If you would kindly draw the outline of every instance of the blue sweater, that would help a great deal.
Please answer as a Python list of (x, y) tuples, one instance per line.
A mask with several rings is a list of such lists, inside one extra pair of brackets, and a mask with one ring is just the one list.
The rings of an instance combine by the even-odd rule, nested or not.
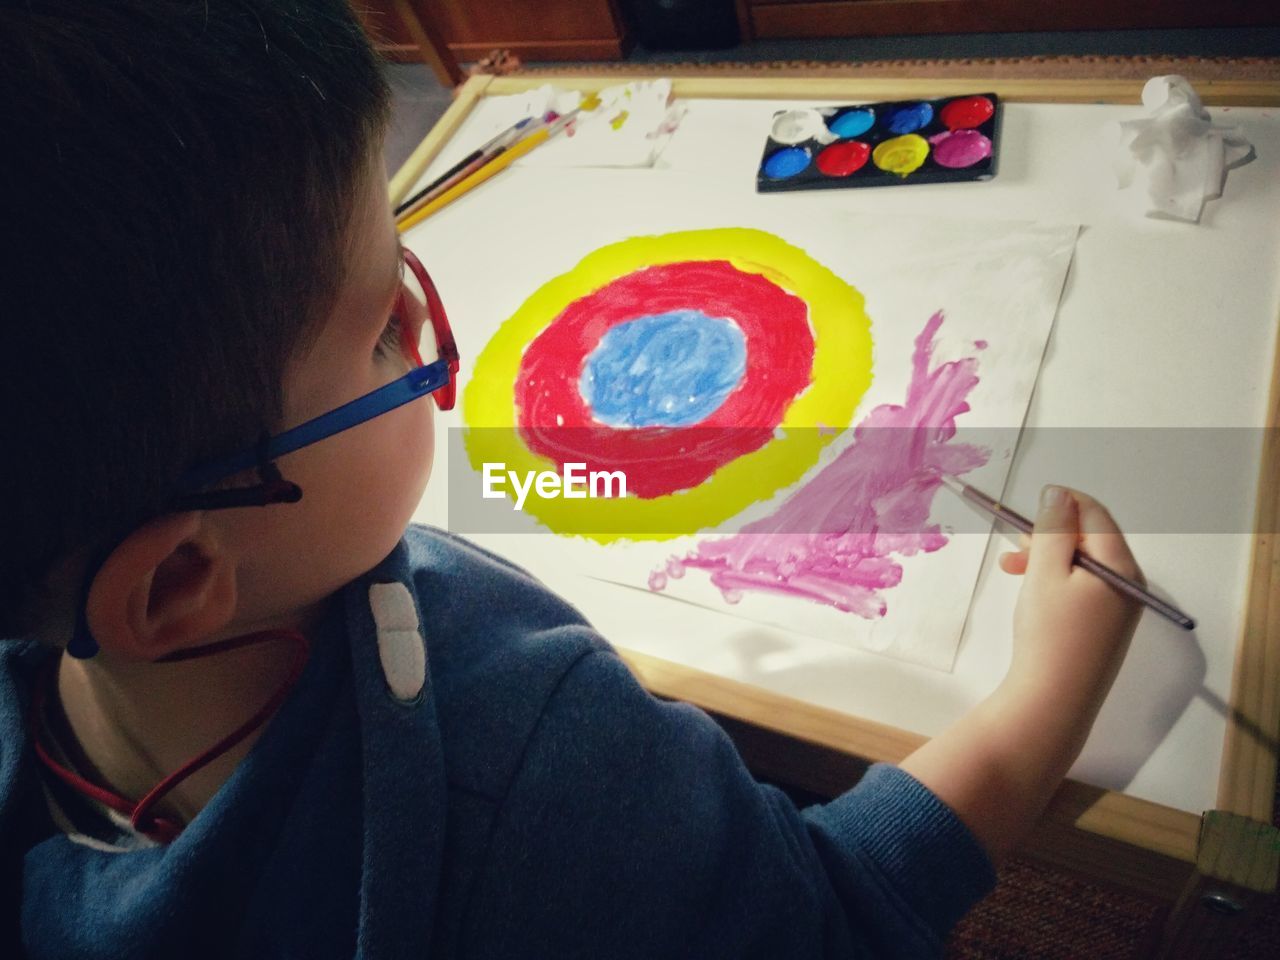
[[(41, 958), (208, 957), (374, 958), (780, 958), (937, 956), (950, 926), (995, 882), (990, 863), (967, 830), (926, 788), (893, 766), (875, 765), (855, 788), (831, 803), (799, 811), (781, 791), (753, 781), (726, 735), (702, 711), (649, 696), (577, 612), (520, 570), (446, 533), (415, 527), (379, 567), (343, 589), (341, 609), (317, 634), (301, 681), (230, 779), (173, 844), (118, 853), (76, 842), (53, 827), (26, 732), (29, 683), (50, 650), (29, 641), (0, 642), (0, 927), (0, 956)], [(374, 618), (371, 585), (399, 582), (409, 587), (426, 650), (426, 682), (415, 696), (396, 696), (388, 678), (413, 676), (414, 656), (387, 654), (385, 617)]]

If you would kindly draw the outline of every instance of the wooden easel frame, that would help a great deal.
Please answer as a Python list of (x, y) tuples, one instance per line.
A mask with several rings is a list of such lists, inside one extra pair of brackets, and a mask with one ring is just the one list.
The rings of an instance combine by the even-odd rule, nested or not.
[[(1063, 784), (1024, 852), (1064, 868), (1172, 904), (1151, 956), (1185, 959), (1212, 957), (1246, 920), (1258, 900), (1276, 891), (1280, 860), (1280, 833), (1272, 824), (1280, 723), (1280, 535), (1280, 391), (1280, 340), (1275, 349), (1255, 514), (1255, 530), (1244, 625), (1236, 650), (1230, 706), (1215, 809), (1200, 816), (1070, 780)], [(625, 649), (622, 656), (645, 687), (657, 696), (693, 703), (715, 716), (733, 737), (749, 766), (760, 775), (831, 797), (855, 784), (868, 762), (899, 762), (926, 738)], [(885, 100), (956, 95), (979, 89), (996, 91), (1006, 101), (1048, 103), (1138, 103), (1141, 86), (1136, 81), (858, 78), (675, 78), (674, 96), (701, 99)], [(390, 182), (392, 204), (402, 199), (482, 97), (523, 92), (545, 84), (589, 93), (633, 78), (599, 74), (556, 77), (473, 77), (462, 87), (453, 104)], [(1209, 105), (1280, 106), (1280, 82), (1221, 81), (1197, 84), (1203, 100)]]

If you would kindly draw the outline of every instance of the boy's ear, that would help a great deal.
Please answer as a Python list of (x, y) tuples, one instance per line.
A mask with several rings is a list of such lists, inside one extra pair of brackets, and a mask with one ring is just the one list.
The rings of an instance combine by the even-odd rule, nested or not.
[(110, 555), (94, 579), (87, 598), (86, 613), (89, 629), (103, 650), (126, 659), (152, 661), (178, 649), (189, 647), (229, 623), (236, 608), (236, 568), (232, 559), (198, 511), (158, 517), (133, 531)]

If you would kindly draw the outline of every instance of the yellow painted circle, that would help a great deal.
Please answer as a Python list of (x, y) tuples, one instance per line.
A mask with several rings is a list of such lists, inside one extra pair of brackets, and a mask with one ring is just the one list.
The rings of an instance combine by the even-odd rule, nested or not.
[(747, 228), (720, 228), (632, 238), (595, 250), (572, 269), (542, 285), (506, 320), (478, 357), (462, 397), (466, 448), (472, 468), (481, 472), (484, 463), (506, 463), (506, 469), (520, 473), (560, 470), (560, 465), (530, 451), (518, 437), (514, 390), (525, 348), (572, 303), (627, 274), (657, 265), (691, 261), (726, 261), (739, 271), (758, 274), (805, 303), (815, 342), (810, 384), (787, 409), (773, 439), (759, 449), (727, 463), (697, 487), (646, 500), (633, 496), (615, 499), (527, 499), (523, 508), (553, 531), (580, 535), (602, 543), (620, 540), (661, 540), (710, 528), (801, 478), (835, 433), (819, 427), (845, 428), (872, 379), (872, 339), (863, 296), (850, 284), (794, 246), (772, 234)]
[(907, 134), (881, 142), (873, 151), (872, 158), (875, 165), (881, 169), (904, 177), (919, 168), (928, 156), (929, 144), (924, 138), (916, 134)]

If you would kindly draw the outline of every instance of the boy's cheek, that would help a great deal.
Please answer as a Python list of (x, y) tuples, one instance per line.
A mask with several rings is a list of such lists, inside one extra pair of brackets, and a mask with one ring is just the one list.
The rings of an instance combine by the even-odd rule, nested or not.
[(239, 615), (249, 620), (283, 614), (300, 604), (316, 602), (372, 568), (395, 548), (421, 499), (431, 473), (434, 445), (433, 403), (425, 398), (279, 461), (283, 475), (303, 487), (302, 501), (253, 511), (224, 511), (219, 519), (237, 554), (241, 605)]
[(391, 537), (391, 547), (398, 541), (424, 492), (431, 473), (434, 450), (433, 401), (422, 399), (413, 402), (374, 421), (366, 442), (332, 467), (341, 477), (335, 485), (343, 490), (333, 508), (351, 517), (358, 527), (381, 540)]
[(388, 431), (390, 448), (386, 456), (388, 473), (393, 475), (410, 513), (422, 496), (432, 471), (435, 445), (434, 400), (426, 398), (412, 402), (394, 413), (404, 413), (404, 423), (387, 424), (394, 428)]
[(302, 487), (302, 501), (224, 518), (236, 526), (235, 535), (246, 555), (257, 558), (252, 567), (260, 570), (281, 562), (286, 568), (302, 564), (326, 579), (341, 574), (347, 582), (384, 558), (398, 542), (424, 492), (431, 472), (434, 448), (434, 426), (430, 399), (417, 400), (352, 430), (331, 437), (280, 462), (282, 474)]

